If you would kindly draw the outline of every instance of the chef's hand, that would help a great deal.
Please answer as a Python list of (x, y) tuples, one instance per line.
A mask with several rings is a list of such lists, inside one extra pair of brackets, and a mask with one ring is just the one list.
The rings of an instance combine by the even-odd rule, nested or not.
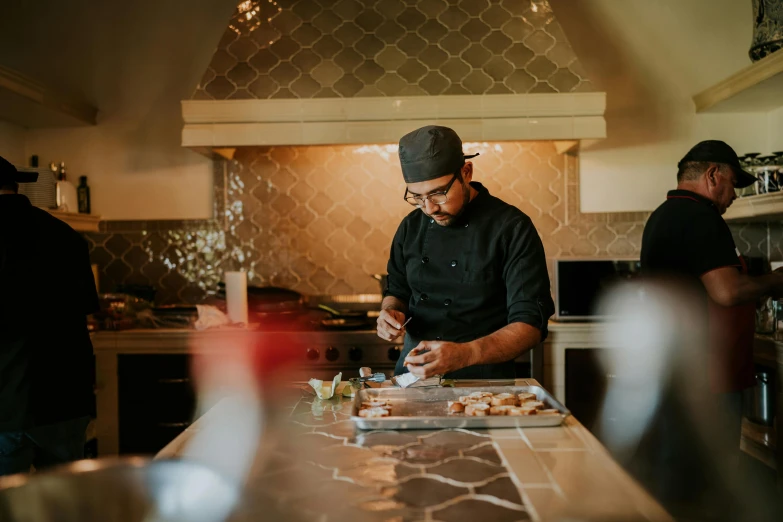
[(381, 338), (388, 341), (394, 341), (406, 332), (403, 326), (406, 319), (404, 313), (400, 311), (391, 309), (385, 309), (381, 311), (377, 321), (377, 335)]
[(437, 375), (443, 375), (460, 369), (475, 364), (476, 356), (474, 347), (472, 343), (458, 343), (442, 341), (423, 341), (410, 351), (404, 362), (410, 373), (421, 379), (425, 379)]

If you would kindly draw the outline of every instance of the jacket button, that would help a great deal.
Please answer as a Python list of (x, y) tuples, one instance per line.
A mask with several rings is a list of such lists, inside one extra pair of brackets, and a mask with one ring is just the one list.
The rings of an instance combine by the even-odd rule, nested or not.
[(444, 305), (447, 306), (449, 306), (452, 302), (452, 300), (450, 299), (445, 299), (444, 301)]
[(425, 293), (423, 293), (422, 295), (421, 293), (420, 299), (421, 301), (425, 301), (428, 300), (429, 296)]
[(431, 218), (430, 223), (434, 223), (434, 221), (436, 220), (432, 219)]
[(422, 263), (425, 264), (429, 262), (429, 258), (426, 256), (425, 255), (422, 259)]
[(469, 223), (466, 223), (464, 226), (466, 229), (469, 225)]
[(457, 260), (452, 260), (450, 264), (452, 268), (453, 267), (456, 267), (458, 263)]

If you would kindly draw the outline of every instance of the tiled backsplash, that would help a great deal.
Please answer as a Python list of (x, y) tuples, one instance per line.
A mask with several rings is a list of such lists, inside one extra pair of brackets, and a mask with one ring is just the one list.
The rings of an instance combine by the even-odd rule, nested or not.
[[(391, 240), (400, 220), (413, 208), (403, 201), (404, 186), (394, 145), (257, 148), (238, 148), (234, 161), (228, 162), (224, 180), (217, 176), (218, 198), (226, 201), (215, 222), (137, 223), (132, 231), (123, 223), (109, 223), (107, 233), (86, 234), (92, 246), (92, 260), (101, 267), (101, 291), (111, 290), (119, 283), (153, 284), (159, 287), (159, 302), (197, 301), (216, 288), (224, 270), (243, 268), (249, 271), (250, 283), (290, 287), (308, 294), (377, 293), (378, 285), (368, 274), (385, 271)], [(490, 192), (523, 210), (532, 218), (542, 238), (549, 260), (558, 257), (633, 256), (639, 252), (645, 214), (580, 214), (578, 207), (578, 157), (558, 154), (552, 142), (465, 143), (465, 150), (482, 152), (474, 161), (476, 180), (484, 183)]]
[[(263, 0), (241, 2), (192, 98), (202, 100), (460, 94), (487, 94), (557, 92), (585, 92), (594, 90), (546, 0)], [(247, 13), (258, 10), (248, 21)]]

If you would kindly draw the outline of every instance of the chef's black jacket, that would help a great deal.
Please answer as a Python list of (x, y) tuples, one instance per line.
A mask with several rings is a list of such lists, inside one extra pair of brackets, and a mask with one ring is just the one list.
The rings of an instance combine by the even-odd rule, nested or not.
[(70, 227), (43, 210), (32, 206), (24, 195), (0, 195), (0, 432), (21, 430), (29, 427), (45, 425), (88, 415), (93, 411), (94, 362), (86, 317), (100, 307), (92, 273), (86, 241)]
[[(412, 211), (401, 223), (392, 242), (385, 296), (393, 296), (408, 304), (410, 322), (407, 327), (403, 351), (396, 368), (397, 374), (408, 371), (402, 365), (405, 355), (421, 341), (436, 341), (468, 342), (491, 334), (509, 324), (516, 322), (526, 323), (540, 330), (542, 342), (547, 334), (547, 323), (554, 310), (543, 245), (530, 218), (518, 209), (493, 196), (480, 183), (472, 182), (478, 193), (454, 223), (445, 227), (436, 223), (419, 209)], [(459, 370), (447, 376), (453, 378), (514, 378), (514, 364), (512, 360), (499, 364), (474, 366)]]

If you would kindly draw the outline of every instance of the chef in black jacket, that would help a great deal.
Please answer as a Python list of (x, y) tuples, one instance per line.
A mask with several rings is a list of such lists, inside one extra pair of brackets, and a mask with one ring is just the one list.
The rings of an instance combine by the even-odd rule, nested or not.
[(439, 375), (451, 378), (514, 378), (514, 358), (542, 342), (547, 334), (547, 323), (554, 310), (542, 242), (530, 218), (518, 209), (491, 195), (485, 187), (473, 180), (473, 165), (463, 153), (461, 139), (452, 129), (440, 126), (426, 126), (404, 136), (399, 142), (399, 159), (407, 187), (404, 198), (417, 209), (403, 219), (393, 239), (388, 266), (388, 279), (376, 332), (382, 339), (393, 340), (404, 334), (404, 347), (395, 371), (396, 375), (408, 371), (421, 378)]
[(70, 227), (44, 210), (32, 206), (26, 196), (18, 194), (18, 183), (35, 181), (38, 174), (19, 172), (6, 160), (0, 157), (0, 475), (29, 471), (32, 464), (36, 469), (83, 458), (86, 428), (93, 408), (93, 356), (86, 318), (99, 307), (86, 241)]

